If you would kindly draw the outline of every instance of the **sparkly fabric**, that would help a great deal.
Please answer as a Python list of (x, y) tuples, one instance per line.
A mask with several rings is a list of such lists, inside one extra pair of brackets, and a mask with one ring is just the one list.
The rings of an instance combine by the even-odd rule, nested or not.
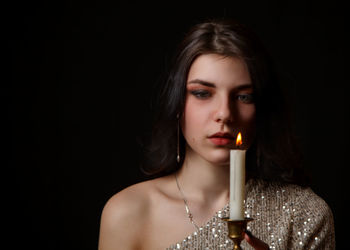
[[(335, 249), (335, 239), (333, 217), (332, 213), (325, 201), (318, 196), (309, 188), (304, 188), (296, 185), (272, 183), (259, 180), (248, 180), (246, 187), (245, 215), (254, 219), (253, 221), (248, 223), (247, 229), (255, 236), (267, 243), (271, 249)], [(181, 242), (176, 243), (168, 248), (169, 250), (178, 249), (232, 249), (232, 242), (227, 236), (227, 223), (220, 218), (229, 216), (229, 203), (224, 208), (219, 211), (204, 225), (198, 230), (187, 237)], [(242, 241), (241, 247), (246, 250), (254, 250), (244, 241)]]

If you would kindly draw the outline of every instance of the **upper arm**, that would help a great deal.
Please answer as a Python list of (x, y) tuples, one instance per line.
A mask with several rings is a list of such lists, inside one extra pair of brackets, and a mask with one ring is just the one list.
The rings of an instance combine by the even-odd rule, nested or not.
[(298, 213), (294, 221), (295, 225), (295, 239), (297, 239), (296, 243), (299, 247), (303, 246), (303, 249), (335, 249), (335, 243), (334, 226), (333, 215), (331, 210), (326, 202), (321, 198), (311, 191), (309, 188), (302, 196), (300, 200), (300, 208)]
[(323, 200), (318, 204), (317, 215), (313, 217), (315, 217), (314, 222), (311, 226), (309, 241), (307, 245), (307, 249), (335, 249), (335, 243), (334, 224), (333, 215), (331, 210), (327, 204)]
[(139, 244), (137, 235), (139, 234), (139, 229), (143, 227), (139, 224), (142, 224), (146, 217), (147, 207), (147, 203), (143, 195), (132, 187), (126, 189), (115, 195), (107, 202), (102, 212), (100, 228), (99, 243), (99, 250), (116, 250), (121, 249), (125, 250), (132, 249), (136, 249), (138, 244)]

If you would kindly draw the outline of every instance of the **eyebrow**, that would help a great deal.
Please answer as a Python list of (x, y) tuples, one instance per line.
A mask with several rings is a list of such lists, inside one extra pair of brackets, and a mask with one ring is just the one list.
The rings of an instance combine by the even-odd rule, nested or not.
[[(189, 80), (188, 84), (201, 84), (201, 85), (213, 88), (216, 88), (216, 85), (213, 83), (206, 81), (198, 79), (195, 79), (190, 81)], [(253, 85), (249, 83), (245, 83), (245, 84), (240, 85), (235, 88), (237, 90), (242, 90), (249, 89), (253, 88)]]
[(195, 79), (190, 81), (189, 80), (188, 84), (199, 84), (209, 87), (216, 88), (216, 85), (213, 83), (198, 79)]

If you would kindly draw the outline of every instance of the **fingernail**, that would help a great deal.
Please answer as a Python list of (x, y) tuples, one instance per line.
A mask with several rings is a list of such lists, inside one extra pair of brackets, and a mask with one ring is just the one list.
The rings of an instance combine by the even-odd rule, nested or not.
[(245, 230), (245, 232), (249, 237), (253, 237), (252, 233), (248, 230)]

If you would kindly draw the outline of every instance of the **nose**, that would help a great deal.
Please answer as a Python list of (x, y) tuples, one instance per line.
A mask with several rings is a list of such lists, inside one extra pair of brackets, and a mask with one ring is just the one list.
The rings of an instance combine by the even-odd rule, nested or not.
[(219, 123), (226, 124), (231, 123), (233, 120), (231, 103), (229, 99), (230, 98), (224, 98), (218, 102), (218, 105), (215, 114), (215, 118), (214, 116), (215, 121)]

